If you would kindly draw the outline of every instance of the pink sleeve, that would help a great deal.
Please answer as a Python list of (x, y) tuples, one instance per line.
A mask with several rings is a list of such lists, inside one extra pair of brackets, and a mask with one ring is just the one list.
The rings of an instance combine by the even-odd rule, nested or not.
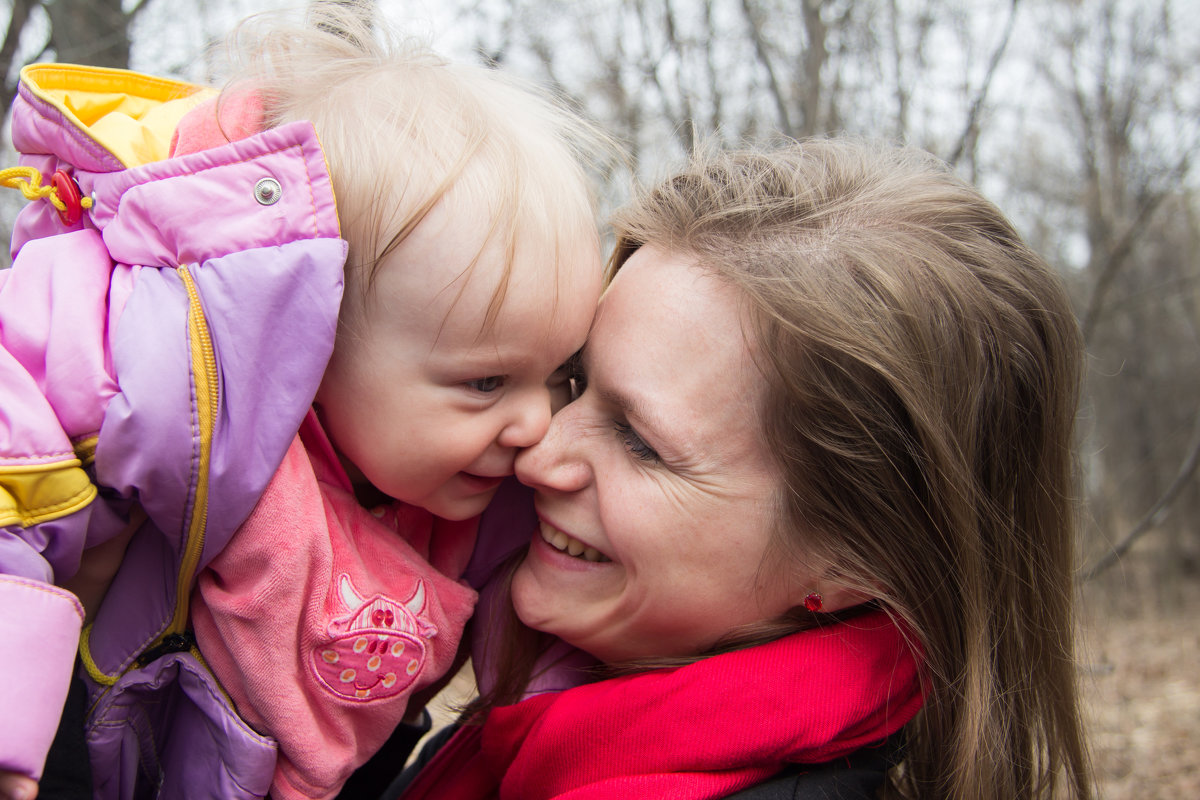
[(0, 768), (39, 777), (59, 720), (75, 661), (83, 613), (76, 596), (52, 584), (76, 572), (90, 536), (95, 537), (94, 499), (97, 491), (74, 449), (74, 442), (98, 431), (105, 404), (116, 386), (109, 373), (106, 340), (111, 263), (96, 231), (80, 231), (27, 243), (0, 283), (0, 655)]
[(8, 575), (0, 575), (0, 642), (5, 650), (0, 665), (0, 708), (4, 708), (4, 724), (0, 726), (0, 769), (22, 773), (39, 780), (47, 753), (56, 731), (70, 681), (83, 618), (83, 609), (73, 595), (57, 587)]
[(96, 529), (90, 509), (98, 491), (84, 467), (89, 440), (94, 442), (109, 402), (118, 389), (110, 368), (107, 333), (121, 311), (121, 304), (109, 298), (121, 296), (130, 271), (122, 269), (118, 280), (98, 232), (78, 231), (28, 243), (0, 283), (0, 573), (54, 583), (76, 573), (83, 550), (119, 530)]

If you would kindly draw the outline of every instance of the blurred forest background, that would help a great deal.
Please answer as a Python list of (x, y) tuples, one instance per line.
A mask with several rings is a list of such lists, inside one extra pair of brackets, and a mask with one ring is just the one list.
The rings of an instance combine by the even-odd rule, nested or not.
[[(558, 89), (629, 147), (632, 173), (612, 176), (603, 188), (608, 207), (627, 197), (630, 179), (660, 176), (700, 138), (727, 142), (847, 132), (902, 140), (942, 156), (1004, 209), (1031, 243), (1061, 271), (1072, 290), (1091, 359), (1080, 423), (1081, 473), (1084, 491), (1080, 552), (1085, 625), (1081, 651), (1100, 793), (1105, 799), (1200, 797), (1200, 284), (1200, 13), (1198, 0), (428, 0), (378, 0), (378, 13), (456, 58), (478, 59)], [(203, 83), (219, 82), (209, 47), (246, 14), (285, 4), (266, 0), (6, 0), (9, 22), (0, 51), (6, 109), (23, 63), (52, 60), (131, 68)], [(0, 226), (8, 226), (23, 201), (15, 191), (0, 198)]]

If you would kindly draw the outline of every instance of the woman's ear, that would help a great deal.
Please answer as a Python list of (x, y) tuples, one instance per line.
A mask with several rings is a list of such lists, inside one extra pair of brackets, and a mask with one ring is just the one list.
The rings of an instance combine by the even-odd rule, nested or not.
[(829, 613), (839, 611), (865, 603), (873, 599), (873, 595), (854, 589), (838, 585), (828, 581), (819, 581), (799, 596), (793, 606), (803, 607), (812, 612), (820, 612)]
[(830, 559), (817, 556), (811, 549), (802, 555), (795, 549), (789, 548), (784, 550), (774, 563), (774, 568), (786, 571), (788, 590), (786, 598), (792, 609), (803, 608), (815, 613), (831, 613), (851, 608), (868, 602), (886, 593), (874, 587), (877, 582), (867, 579), (865, 590), (863, 581), (851, 579), (845, 570), (837, 568)]
[(817, 574), (810, 574), (807, 581), (802, 580), (795, 585), (792, 599), (794, 607), (803, 607), (812, 612), (832, 613), (866, 603), (878, 596), (879, 592), (869, 592), (850, 585), (842, 573), (832, 567), (826, 566)]

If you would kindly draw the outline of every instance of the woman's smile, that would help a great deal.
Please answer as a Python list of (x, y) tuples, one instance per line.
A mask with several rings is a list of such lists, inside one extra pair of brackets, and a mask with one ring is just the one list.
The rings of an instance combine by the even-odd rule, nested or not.
[(541, 521), (539, 531), (542, 540), (558, 551), (589, 562), (608, 562), (612, 560), (595, 548), (591, 547), (546, 523)]

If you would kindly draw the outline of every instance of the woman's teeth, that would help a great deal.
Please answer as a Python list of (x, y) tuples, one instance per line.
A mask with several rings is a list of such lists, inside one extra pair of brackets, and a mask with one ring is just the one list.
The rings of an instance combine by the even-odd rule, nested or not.
[(607, 562), (611, 560), (594, 548), (586, 545), (561, 531), (541, 522), (540, 530), (543, 540), (560, 552), (565, 552), (572, 556), (591, 562)]

